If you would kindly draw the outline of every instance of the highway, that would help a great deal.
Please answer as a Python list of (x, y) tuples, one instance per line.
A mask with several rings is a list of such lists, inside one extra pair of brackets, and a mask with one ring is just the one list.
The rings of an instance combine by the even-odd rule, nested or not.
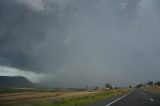
[(86, 106), (160, 106), (160, 94), (155, 94), (146, 92), (141, 89), (136, 89), (135, 91), (124, 95), (118, 96), (120, 97), (115, 97), (111, 99), (99, 102), (89, 105)]

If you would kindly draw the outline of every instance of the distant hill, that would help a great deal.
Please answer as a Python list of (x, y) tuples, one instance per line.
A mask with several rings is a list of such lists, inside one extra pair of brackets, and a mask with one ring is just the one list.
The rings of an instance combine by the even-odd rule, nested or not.
[(0, 76), (0, 87), (8, 87), (23, 88), (27, 88), (35, 86), (34, 85), (33, 83), (26, 78), (21, 76), (13, 76), (15, 77), (9, 76)]

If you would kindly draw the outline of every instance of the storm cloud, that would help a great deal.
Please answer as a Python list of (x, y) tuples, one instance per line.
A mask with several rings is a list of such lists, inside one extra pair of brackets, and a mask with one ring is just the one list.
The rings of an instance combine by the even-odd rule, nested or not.
[[(1, 0), (0, 3), (0, 67), (0, 74), (3, 76), (6, 69), (12, 76), (15, 70), (22, 71), (22, 73), (16, 75), (25, 75), (25, 73), (33, 74), (33, 78), (29, 77), (29, 79), (39, 79), (40, 82), (53, 87), (84, 87), (88, 85), (91, 86), (102, 86), (106, 83), (111, 83), (118, 86), (140, 83), (150, 80), (154, 81), (159, 80), (160, 71), (160, 44), (159, 40), (160, 26), (160, 12), (159, 14), (160, 4), (158, 0)], [(35, 74), (40, 75), (40, 78), (34, 77)], [(4, 70), (4, 67), (9, 67)]]

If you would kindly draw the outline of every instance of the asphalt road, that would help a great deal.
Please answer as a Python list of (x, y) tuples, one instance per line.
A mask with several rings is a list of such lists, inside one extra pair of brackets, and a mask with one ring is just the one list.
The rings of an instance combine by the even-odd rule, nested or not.
[(156, 94), (145, 92), (141, 89), (136, 89), (134, 92), (126, 94), (127, 95), (122, 95), (118, 97), (113, 98), (109, 100), (99, 102), (89, 105), (86, 106), (160, 106), (160, 95), (158, 94)]

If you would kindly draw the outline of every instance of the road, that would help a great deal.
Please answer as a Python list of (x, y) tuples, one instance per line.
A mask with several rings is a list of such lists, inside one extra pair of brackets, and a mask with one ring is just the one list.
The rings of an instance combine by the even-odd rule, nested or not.
[(145, 92), (141, 89), (137, 89), (133, 92), (129, 93), (125, 95), (122, 95), (118, 97), (112, 98), (112, 99), (99, 102), (89, 105), (86, 106), (160, 106), (160, 95), (158, 94), (156, 94)]

